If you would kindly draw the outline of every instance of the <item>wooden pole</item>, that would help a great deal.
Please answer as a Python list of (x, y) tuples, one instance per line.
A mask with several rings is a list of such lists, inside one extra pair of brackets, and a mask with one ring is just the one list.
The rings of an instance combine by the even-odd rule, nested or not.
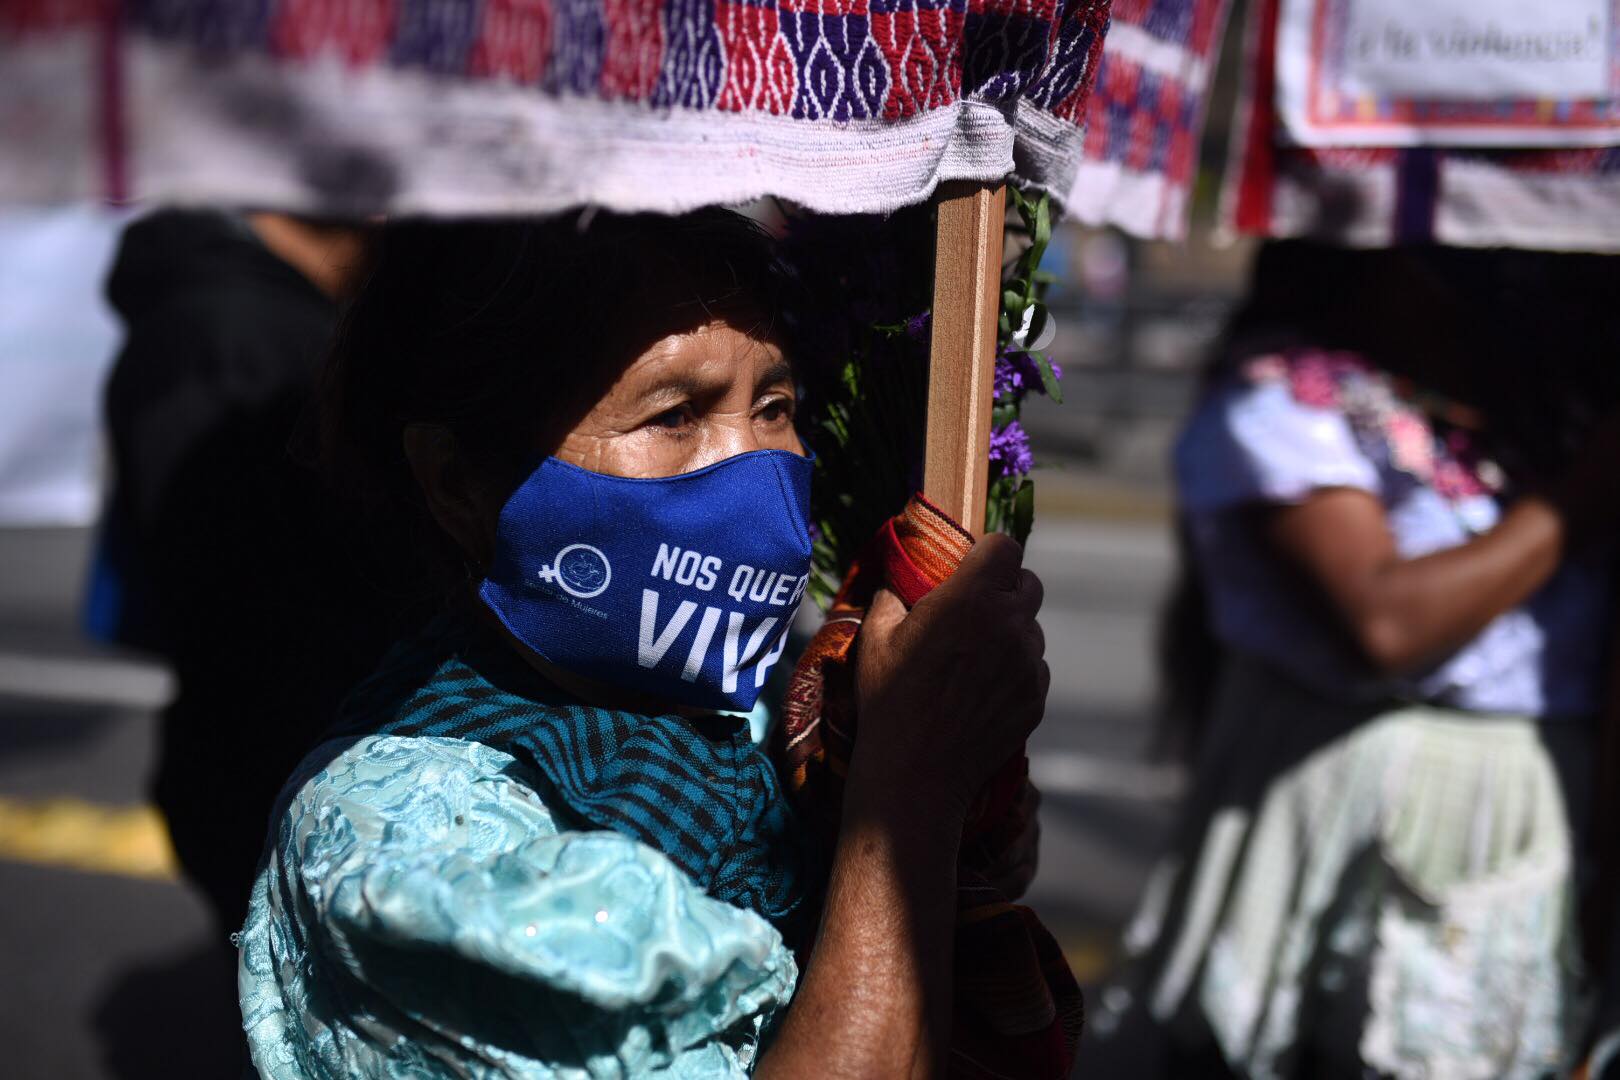
[(976, 535), (983, 531), (988, 484), (988, 463), (1005, 207), (1005, 185), (951, 181), (940, 188), (938, 211), (923, 490), (929, 499)]

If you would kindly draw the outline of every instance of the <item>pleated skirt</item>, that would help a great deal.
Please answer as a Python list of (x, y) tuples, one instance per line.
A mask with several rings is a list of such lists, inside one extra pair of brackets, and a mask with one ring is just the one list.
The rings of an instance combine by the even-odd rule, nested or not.
[(1375, 709), (1330, 703), (1248, 660), (1227, 665), (1177, 844), (1156, 868), (1126, 938), (1128, 973), (1105, 993), (1100, 1012), (1142, 1009), (1175, 1040), (1213, 1042), (1232, 1071), (1252, 1077), (1381, 1075), (1439, 1080), (1556, 1076), (1571, 1063), (1585, 1014), (1576, 925), (1572, 820), (1578, 817), (1592, 738), (1590, 725), (1467, 713), (1427, 706)]

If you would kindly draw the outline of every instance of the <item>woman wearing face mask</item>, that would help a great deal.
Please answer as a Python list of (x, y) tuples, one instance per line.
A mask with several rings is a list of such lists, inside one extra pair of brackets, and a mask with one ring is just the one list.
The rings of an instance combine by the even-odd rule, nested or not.
[(856, 671), (862, 738), (850, 768), (838, 849), (809, 852), (771, 767), (732, 712), (752, 708), (775, 662), (809, 573), (808, 460), (794, 428), (795, 378), (777, 331), (782, 284), (762, 235), (737, 216), (711, 210), (686, 217), (391, 226), (382, 233), (369, 279), (346, 320), (328, 383), (324, 424), (328, 453), (400, 519), (423, 526), (451, 572), (446, 611), (351, 695), (331, 733), (284, 789), (241, 940), (241, 1001), (254, 1064), (264, 1077), (348, 1075), (920, 1075), (938, 1072), (949, 1022), (955, 869), (963, 815), (985, 780), (1039, 722), (1048, 680), (1036, 615), (1042, 590), (1009, 540), (982, 539), (955, 575), (907, 612), (885, 593), (863, 624)]

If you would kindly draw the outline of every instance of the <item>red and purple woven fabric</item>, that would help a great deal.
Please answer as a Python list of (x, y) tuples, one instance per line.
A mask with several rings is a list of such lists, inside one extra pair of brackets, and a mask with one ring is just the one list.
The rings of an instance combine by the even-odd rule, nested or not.
[(120, 21), (108, 23), (97, 0), (16, 0), (0, 8), (0, 60), (11, 84), (0, 93), (0, 199), (52, 199), (101, 194), (254, 203), (290, 208), (451, 213), (544, 211), (581, 203), (668, 212), (771, 194), (829, 212), (884, 210), (921, 200), (942, 180), (1008, 176), (1067, 196), (1080, 160), (1085, 106), (1108, 20), (1109, 0), (125, 0)]
[(1206, 105), (1231, 0), (1114, 0), (1112, 22), (1088, 106), (1084, 157), (1067, 204), (1071, 213), (1087, 223), (1118, 225), (1141, 237), (1180, 239), (1186, 235), (1189, 197), (1196, 177), (1199, 145), (1207, 109)]

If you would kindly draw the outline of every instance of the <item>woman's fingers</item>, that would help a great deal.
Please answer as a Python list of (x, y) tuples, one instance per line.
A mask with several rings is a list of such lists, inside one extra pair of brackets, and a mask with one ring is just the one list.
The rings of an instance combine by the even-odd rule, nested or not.
[(1037, 660), (1029, 670), (1017, 702), (1016, 715), (1010, 719), (1016, 729), (1018, 742), (1022, 743), (1039, 725), (1044, 717), (1046, 698), (1050, 683), (1050, 666), (1043, 660)]
[(880, 589), (867, 609), (862, 621), (861, 631), (863, 638), (871, 638), (885, 643), (898, 625), (906, 618), (907, 610), (896, 594), (888, 588)]
[(886, 764), (905, 761), (915, 770), (937, 769), (949, 804), (964, 808), (986, 780), (1020, 745), (1041, 719), (1051, 674), (1044, 661), (1045, 635), (1035, 618), (1045, 593), (1039, 578), (1022, 567), (1023, 548), (1005, 536), (993, 535), (979, 539), (953, 574), (908, 611), (891, 591), (881, 591), (870, 606), (861, 627), (856, 673), (863, 732), (855, 762), (865, 780), (881, 785), (894, 775)]
[(1039, 577), (1034, 572), (1024, 568), (1020, 573), (1017, 590), (1019, 596), (1026, 606), (1032, 617), (1039, 611), (1044, 599), (1044, 586)]
[(1032, 620), (1027, 633), (1031, 655), (1038, 660), (1043, 660), (1046, 647), (1046, 641), (1043, 627), (1038, 621)]
[(966, 572), (970, 577), (981, 578), (989, 584), (1011, 591), (1017, 589), (1022, 568), (1023, 548), (1010, 538), (999, 533), (982, 536), (963, 559), (954, 577)]
[(1044, 660), (1039, 660), (1029, 674), (1022, 693), (1017, 697), (1017, 704), (1008, 720), (1014, 731), (1017, 743), (1021, 744), (1036, 730), (1044, 717), (1046, 698), (1050, 683), (1050, 667)]

